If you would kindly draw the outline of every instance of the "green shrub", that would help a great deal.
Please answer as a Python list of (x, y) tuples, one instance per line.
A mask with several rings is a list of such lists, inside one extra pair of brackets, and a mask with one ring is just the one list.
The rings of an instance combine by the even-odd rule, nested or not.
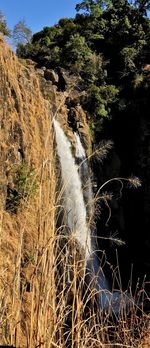
[(11, 171), (12, 181), (11, 185), (10, 187), (10, 183), (7, 188), (6, 209), (8, 211), (13, 213), (17, 213), (18, 208), (20, 207), (23, 202), (27, 202), (30, 198), (34, 198), (36, 194), (38, 186), (38, 179), (36, 175), (35, 170), (26, 163), (25, 162), (13, 167), (12, 172)]
[(90, 113), (96, 117), (97, 119), (100, 118), (110, 118), (111, 116), (111, 110), (110, 106), (115, 102), (116, 102), (118, 93), (119, 93), (118, 89), (114, 86), (113, 85), (109, 85), (99, 86), (92, 85), (88, 88), (87, 95), (87, 100), (85, 101), (85, 105)]

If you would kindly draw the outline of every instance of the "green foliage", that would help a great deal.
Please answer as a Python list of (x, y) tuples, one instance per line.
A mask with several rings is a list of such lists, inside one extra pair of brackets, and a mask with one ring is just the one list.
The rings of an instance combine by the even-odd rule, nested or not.
[(123, 58), (124, 68), (124, 72), (126, 73), (134, 71), (136, 68), (135, 62), (135, 58), (137, 57), (138, 52), (136, 48), (132, 47), (125, 47), (120, 51), (122, 52), (120, 52)]
[(21, 205), (23, 202), (27, 201), (31, 198), (34, 198), (36, 194), (38, 186), (38, 180), (36, 176), (35, 170), (26, 163), (25, 162), (19, 165), (15, 166), (14, 166), (11, 172), (12, 180), (13, 181), (11, 187), (8, 187), (7, 193), (6, 206), (6, 210), (13, 213), (16, 213), (18, 209)]
[(82, 11), (80, 10), (84, 11), (89, 14), (97, 17), (102, 13), (102, 9), (108, 6), (111, 2), (112, 1), (106, 0), (85, 0), (81, 2), (82, 3), (76, 5), (76, 8), (77, 12)]
[(126, 0), (112, 0), (112, 5), (117, 9), (118, 7), (118, 9), (122, 8), (122, 7), (127, 5), (128, 3), (128, 1)]
[(134, 3), (135, 7), (136, 5), (138, 9), (141, 14), (146, 15), (148, 10), (150, 10), (150, 1), (148, 0), (149, 1), (145, 0), (135, 0)]
[(89, 56), (87, 56), (85, 60), (84, 69), (82, 72), (82, 78), (83, 76), (85, 86), (93, 85), (98, 83), (98, 81), (103, 81), (105, 77), (104, 65), (103, 58), (100, 54), (98, 56), (96, 53), (92, 53), (90, 52)]
[(144, 80), (144, 78), (143, 74), (137, 74), (132, 82), (133, 86), (135, 89), (139, 87), (140, 87)]
[(71, 36), (69, 41), (66, 44), (64, 50), (64, 56), (63, 61), (64, 59), (64, 64), (67, 65), (69, 64), (73, 68), (70, 70), (76, 71), (77, 73), (81, 71), (85, 63), (90, 57), (92, 53), (90, 49), (86, 43), (84, 37), (78, 34), (74, 34), (76, 35)]
[(115, 102), (118, 94), (118, 90), (115, 86), (111, 85), (98, 86), (92, 85), (91, 85), (88, 90), (87, 93), (87, 98), (86, 102), (87, 104), (86, 106), (90, 112), (96, 119), (105, 118), (110, 118), (111, 116), (111, 110), (110, 106)]
[(4, 16), (2, 12), (0, 10), (0, 31), (3, 35), (8, 36), (10, 36), (10, 30), (8, 29), (6, 21)]
[[(131, 103), (128, 101), (127, 85), (129, 91), (135, 91), (135, 86), (140, 85), (140, 79), (135, 77), (142, 76), (142, 71), (144, 64), (149, 64), (150, 50), (149, 46), (150, 34), (150, 20), (144, 16), (149, 7), (149, 1), (144, 1), (110, 0), (106, 1), (100, 0), (85, 0), (80, 2), (76, 7), (78, 13), (74, 19), (63, 18), (59, 20), (58, 24), (52, 27), (46, 27), (41, 31), (33, 35), (31, 41), (25, 45), (19, 45), (17, 49), (17, 53), (20, 57), (33, 59), (40, 66), (44, 65), (49, 68), (57, 68), (58, 66), (67, 69), (80, 77), (80, 89), (85, 92), (80, 101), (90, 117), (91, 129), (97, 131), (101, 131), (105, 120), (112, 119), (114, 114), (114, 110), (119, 113), (125, 111)], [(147, 81), (142, 86), (149, 85)]]

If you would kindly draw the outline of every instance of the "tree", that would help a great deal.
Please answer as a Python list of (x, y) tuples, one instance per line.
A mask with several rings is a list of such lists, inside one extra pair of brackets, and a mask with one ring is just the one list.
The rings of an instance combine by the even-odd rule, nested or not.
[(22, 20), (21, 20), (15, 25), (12, 33), (12, 37), (14, 42), (16, 46), (20, 45), (24, 45), (30, 42), (32, 36), (32, 32), (28, 26), (27, 27), (26, 23), (24, 19)]
[(143, 15), (146, 15), (147, 14), (147, 10), (150, 10), (150, 0), (149, 1), (143, 0), (135, 0), (134, 5), (138, 8), (139, 12)]
[(112, 0), (85, 0), (83, 1), (79, 4), (76, 5), (76, 11), (79, 12), (81, 10), (85, 11), (86, 13), (91, 14), (97, 16), (101, 14), (102, 10), (103, 9), (109, 5), (110, 5), (111, 1)]
[(128, 1), (126, 0), (112, 0), (112, 4), (115, 8), (119, 8), (128, 4)]
[(84, 83), (86, 87), (90, 86), (94, 84), (98, 84), (103, 82), (104, 78), (104, 65), (103, 58), (101, 55), (97, 55), (95, 52), (88, 55), (86, 60), (85, 61), (84, 68), (81, 72), (82, 79), (84, 80)]
[(76, 34), (71, 36), (69, 41), (66, 43), (65, 48), (63, 53), (64, 55), (64, 62), (67, 66), (68, 65), (68, 61), (72, 66), (72, 70), (74, 70), (74, 72), (79, 72), (81, 71), (83, 67), (85, 62), (89, 59), (92, 53), (86, 42), (84, 37), (78, 34)]
[(99, 86), (99, 87), (93, 84), (94, 85), (89, 86), (89, 87), (87, 91), (86, 101), (85, 99), (86, 106), (91, 115), (94, 116), (96, 122), (102, 121), (103, 118), (111, 118), (111, 105), (117, 101), (117, 96), (119, 92), (119, 90), (113, 85), (103, 85)]
[(2, 12), (0, 10), (0, 31), (3, 35), (10, 36), (10, 32), (7, 26), (7, 24), (4, 16)]
[(123, 74), (123, 76), (127, 75), (127, 74), (135, 71), (136, 70), (136, 66), (135, 61), (138, 55), (138, 50), (134, 47), (124, 47), (120, 53), (120, 54), (122, 57), (124, 65), (124, 70), (122, 74)]

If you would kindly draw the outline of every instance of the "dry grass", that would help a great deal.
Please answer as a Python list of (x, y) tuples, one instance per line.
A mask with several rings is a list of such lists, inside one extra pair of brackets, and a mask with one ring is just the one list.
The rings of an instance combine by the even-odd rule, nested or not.
[[(0, 61), (1, 99), (2, 103), (2, 107), (0, 111), (1, 125), (1, 152), (0, 156), (1, 164), (1, 234), (0, 261), (0, 275), (1, 321), (0, 344), (13, 344), (19, 347), (33, 347), (40, 343), (47, 340), (47, 336), (51, 334), (53, 318), (52, 312), (55, 312), (55, 296), (53, 264), (54, 263), (55, 225), (55, 171), (53, 147), (52, 126), (51, 120), (50, 105), (43, 98), (40, 91), (39, 81), (32, 68), (28, 69), (22, 66), (17, 60), (13, 53), (7, 47), (1, 40)], [(22, 206), (17, 214), (10, 214), (5, 211), (5, 203), (8, 185), (12, 185), (11, 169), (14, 164), (18, 165), (24, 158), (28, 164), (33, 166), (39, 181), (39, 188), (36, 196), (34, 200), (30, 200), (26, 196), (26, 201), (22, 202)], [(21, 157), (18, 150), (21, 150)]]
[[(18, 348), (70, 348), (127, 347), (134, 348), (149, 348), (150, 334), (148, 330), (148, 316), (140, 310), (140, 317), (136, 305), (129, 317), (124, 312), (118, 320), (107, 314), (99, 311), (96, 301), (95, 291), (84, 283), (85, 262), (82, 258), (75, 241), (66, 235), (66, 226), (57, 227), (57, 215), (61, 202), (56, 191), (56, 164), (50, 105), (41, 95), (39, 81), (34, 72), (33, 67), (28, 69), (20, 64), (1, 39), (0, 44), (0, 73), (1, 91), (0, 98), (2, 105), (0, 112), (1, 126), (1, 188), (0, 241), (0, 345), (13, 345)], [(16, 214), (11, 214), (5, 211), (5, 201), (7, 193), (7, 185), (11, 183), (10, 169), (14, 163), (19, 164), (22, 160), (18, 154), (20, 147), (24, 154), (26, 161), (34, 167), (36, 174), (39, 179), (39, 184), (37, 195), (31, 200), (27, 197)]]

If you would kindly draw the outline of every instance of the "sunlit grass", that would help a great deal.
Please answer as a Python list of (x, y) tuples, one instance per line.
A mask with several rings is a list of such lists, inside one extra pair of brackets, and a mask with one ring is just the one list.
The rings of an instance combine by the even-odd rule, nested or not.
[[(130, 313), (123, 311), (117, 319), (112, 313), (111, 308), (109, 313), (100, 310), (97, 299), (98, 294), (92, 283), (86, 285), (86, 263), (83, 252), (73, 237), (69, 233), (65, 218), (62, 224), (59, 214), (62, 206), (63, 185), (59, 191), (58, 177), (59, 173), (56, 157), (55, 144), (51, 119), (49, 113), (49, 108), (41, 95), (39, 82), (33, 71), (29, 72), (26, 67), (22, 67), (15, 57), (3, 43), (0, 55), (0, 74), (3, 98), (8, 102), (3, 104), (3, 109), (8, 135), (19, 115), (14, 108), (14, 101), (11, 95), (11, 88), (15, 89), (17, 97), (23, 133), (23, 140), (27, 148), (25, 154), (28, 158), (28, 162), (34, 165), (38, 179), (38, 186), (34, 200), (25, 197), (20, 209), (14, 215), (7, 212), (2, 207), (0, 219), (0, 345), (12, 345), (18, 348), (87, 348), (112, 347), (149, 348), (150, 332), (148, 325), (149, 318), (142, 308), (145, 299), (149, 300), (143, 285), (142, 289), (137, 288), (135, 295), (129, 290), (135, 301)], [(102, 188), (91, 203), (93, 214), (87, 218), (90, 227), (94, 222), (94, 212), (99, 200), (104, 199), (108, 204), (111, 197), (110, 193), (102, 192)], [(42, 113), (43, 123), (39, 125), (37, 121)], [(120, 243), (116, 237), (109, 238), (115, 243)], [(106, 147), (99, 154), (106, 155)], [(11, 163), (7, 160), (6, 164), (8, 170)], [(119, 269), (115, 277), (119, 277)], [(122, 177), (118, 181), (122, 184)]]

